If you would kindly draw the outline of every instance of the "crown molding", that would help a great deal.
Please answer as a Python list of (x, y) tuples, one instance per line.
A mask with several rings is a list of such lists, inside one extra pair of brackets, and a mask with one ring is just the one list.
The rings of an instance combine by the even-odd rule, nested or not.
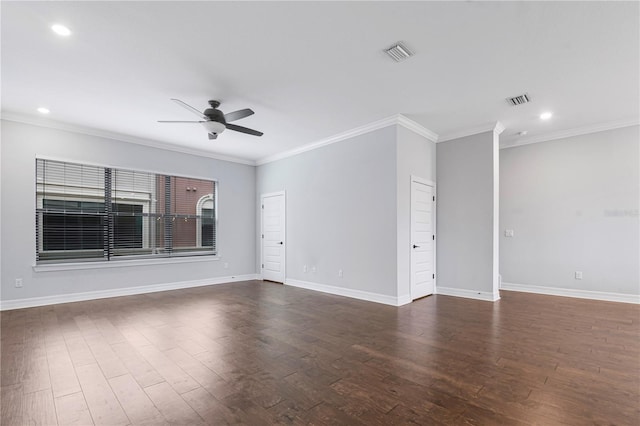
[(135, 137), (114, 132), (66, 123), (48, 119), (40, 119), (25, 115), (10, 113), (2, 113), (1, 119), (3, 120), (32, 125), (42, 127), (109, 139), (134, 144), (165, 150), (230, 162), (255, 166), (255, 162), (252, 160), (229, 156), (222, 155), (195, 148), (180, 147), (175, 145), (158, 141)]
[(258, 159), (255, 165), (261, 165), (287, 158), (325, 146), (364, 134), (396, 124), (397, 118), (394, 116), (386, 118), (358, 127), (303, 146)]
[[(4, 120), (110, 139), (154, 148), (247, 165), (257, 166), (293, 156), (334, 143), (390, 126), (395, 125), (400, 125), (422, 136), (431, 141), (439, 143), (472, 135), (491, 131), (501, 134), (505, 129), (504, 125), (499, 121), (459, 131), (448, 133), (440, 137), (434, 132), (401, 114), (394, 115), (335, 135), (297, 148), (259, 159), (255, 161), (231, 156), (222, 155), (195, 148), (179, 147), (168, 143), (126, 135), (114, 132), (24, 115), (12, 113), (2, 113), (0, 118)], [(566, 138), (615, 129), (640, 125), (640, 120), (632, 119), (592, 125), (554, 132), (521, 139), (512, 144), (499, 146), (503, 149)]]
[(434, 132), (428, 129), (416, 122), (412, 120), (401, 114), (397, 114), (397, 124), (402, 126), (424, 137), (433, 142), (438, 142), (439, 136)]
[(640, 125), (640, 120), (634, 119), (592, 125), (554, 132), (521, 139), (512, 144), (502, 146), (499, 148), (504, 149), (537, 143), (550, 141), (559, 139), (563, 139), (577, 136), (628, 127)]
[(505, 129), (503, 125), (498, 121), (494, 122), (488, 123), (478, 126), (448, 133), (443, 135), (438, 139), (438, 143), (446, 142), (447, 141), (461, 138), (478, 134), (491, 131), (496, 132), (499, 134)]
[(430, 130), (411, 120), (401, 114), (399, 114), (382, 119), (329, 137), (306, 145), (273, 155), (261, 158), (256, 161), (256, 165), (261, 165), (287, 158), (345, 140), (377, 130), (394, 125), (400, 125), (434, 142), (438, 141), (438, 135)]

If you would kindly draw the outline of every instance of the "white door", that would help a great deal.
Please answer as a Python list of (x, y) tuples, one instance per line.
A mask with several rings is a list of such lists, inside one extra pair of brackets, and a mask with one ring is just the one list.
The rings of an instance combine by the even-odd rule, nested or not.
[(283, 191), (278, 193), (266, 194), (261, 197), (262, 209), (262, 231), (261, 235), (262, 243), (262, 278), (266, 280), (284, 283), (285, 279), (285, 250), (286, 246), (285, 235), (285, 195)]
[(435, 204), (433, 183), (417, 178), (412, 178), (411, 185), (411, 296), (414, 300), (434, 293), (435, 273), (435, 261), (434, 208)]

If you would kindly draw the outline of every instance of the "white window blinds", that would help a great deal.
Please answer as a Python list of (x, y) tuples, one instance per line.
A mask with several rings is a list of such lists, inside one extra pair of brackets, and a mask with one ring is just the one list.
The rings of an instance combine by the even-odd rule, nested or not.
[(36, 257), (38, 262), (61, 262), (91, 260), (114, 260), (120, 258), (160, 257), (216, 254), (216, 181), (197, 179), (47, 160), (36, 159), (36, 238), (37, 244)]

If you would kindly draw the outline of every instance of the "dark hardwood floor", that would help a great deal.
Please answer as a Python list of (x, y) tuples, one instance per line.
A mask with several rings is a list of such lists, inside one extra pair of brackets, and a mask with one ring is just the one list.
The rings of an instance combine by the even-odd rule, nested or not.
[(493, 303), (436, 295), (399, 308), (334, 296), (270, 283), (253, 281), (175, 291), (1, 312), (1, 425), (110, 424), (124, 425), (269, 424), (340, 424), (351, 425), (436, 424), (473, 425), (640, 424), (640, 306), (502, 291), (502, 300)]

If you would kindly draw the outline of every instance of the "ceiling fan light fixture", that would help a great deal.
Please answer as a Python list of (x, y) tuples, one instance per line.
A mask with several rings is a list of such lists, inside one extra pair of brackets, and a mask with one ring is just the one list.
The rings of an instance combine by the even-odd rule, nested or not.
[(206, 122), (202, 123), (203, 127), (210, 133), (218, 134), (222, 133), (225, 129), (226, 128), (224, 124), (219, 122), (213, 121), (204, 121)]

